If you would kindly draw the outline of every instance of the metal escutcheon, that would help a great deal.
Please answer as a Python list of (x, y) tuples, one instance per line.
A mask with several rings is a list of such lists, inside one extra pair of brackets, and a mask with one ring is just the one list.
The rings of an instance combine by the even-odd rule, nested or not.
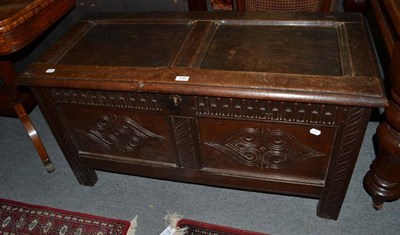
[(182, 101), (182, 98), (178, 95), (172, 95), (169, 97), (172, 102), (174, 106), (178, 106)]

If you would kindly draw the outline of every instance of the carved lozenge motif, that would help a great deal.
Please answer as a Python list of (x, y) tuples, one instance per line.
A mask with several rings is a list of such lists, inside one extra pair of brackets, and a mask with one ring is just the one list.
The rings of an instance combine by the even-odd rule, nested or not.
[(210, 142), (204, 143), (230, 156), (238, 162), (247, 166), (256, 166), (261, 168), (284, 169), (311, 158), (324, 156), (325, 154), (317, 151), (305, 145), (289, 133), (281, 130), (272, 130), (261, 128), (243, 128), (229, 136)]
[(138, 152), (148, 145), (151, 145), (155, 141), (161, 141), (165, 139), (164, 137), (156, 134), (148, 130), (130, 118), (122, 116), (110, 115), (102, 115), (92, 124), (88, 130), (74, 129), (78, 132), (90, 138), (103, 147), (109, 150), (116, 150), (120, 152)]

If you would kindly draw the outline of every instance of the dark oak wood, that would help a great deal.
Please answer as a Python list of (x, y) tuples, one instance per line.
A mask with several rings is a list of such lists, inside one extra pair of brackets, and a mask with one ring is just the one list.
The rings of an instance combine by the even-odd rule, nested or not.
[[(337, 0), (323, 0), (321, 4), (321, 11), (326, 12), (328, 12), (332, 10), (331, 7), (332, 2)], [(337, 10), (336, 8), (335, 10)]]
[(0, 84), (0, 115), (16, 116), (20, 119), (27, 133), (35, 147), (48, 172), (54, 171), (54, 168), (40, 139), (28, 115), (28, 113), (37, 105), (31, 93), (28, 91), (20, 89), (16, 86), (16, 72), (12, 62), (8, 55), (20, 50), (29, 44), (71, 9), (75, 3), (73, 0), (62, 0), (58, 1), (54, 0), (3, 0), (0, 5), (0, 78), (2, 82)]
[(246, 9), (245, 1), (241, 0), (237, 0), (236, 2), (236, 6), (238, 11), (245, 11)]
[(41, 109), (79, 182), (86, 185), (94, 185), (97, 179), (94, 169), (211, 185), (319, 198), (318, 215), (325, 218), (337, 219), (352, 174), (369, 116), (370, 108), (386, 106), (386, 101), (362, 17), (357, 14), (292, 13), (288, 14), (185, 12), (181, 13), (91, 14), (80, 21), (52, 48), (20, 75), (19, 84), (32, 87)]
[(15, 103), (19, 103), (23, 104), (28, 113), (30, 111), (36, 106), (36, 102), (33, 97), (29, 92), (24, 92), (27, 90), (18, 89), (15, 83), (16, 77), (17, 75), (14, 67), (12, 61), (8, 60), (0, 60), (0, 78), (2, 82), (0, 86), (0, 115), (11, 116), (16, 117), (17, 115), (14, 108)]
[[(371, 13), (369, 19), (370, 23), (377, 25), (377, 32), (373, 32), (374, 36), (379, 38), (384, 42), (385, 48), (382, 49), (384, 53), (380, 53), (387, 77), (390, 81), (390, 99), (389, 106), (386, 111), (386, 120), (379, 126), (377, 130), (378, 154), (372, 163), (370, 171), (366, 175), (364, 179), (364, 184), (367, 191), (371, 194), (373, 201), (373, 206), (377, 209), (381, 209), (385, 201), (390, 201), (400, 199), (400, 154), (399, 150), (400, 142), (400, 71), (399, 67), (400, 61), (400, 3), (395, 0), (387, 0), (381, 1), (371, 0)], [(389, 55), (386, 60), (383, 55)]]
[(207, 6), (207, 1), (199, 0), (201, 1), (197, 0), (189, 0), (187, 1), (188, 3), (188, 10), (191, 11), (207, 11), (208, 7)]
[(358, 12), (365, 13), (368, 7), (366, 0), (344, 0), (343, 3), (343, 7), (345, 11), (350, 12)]

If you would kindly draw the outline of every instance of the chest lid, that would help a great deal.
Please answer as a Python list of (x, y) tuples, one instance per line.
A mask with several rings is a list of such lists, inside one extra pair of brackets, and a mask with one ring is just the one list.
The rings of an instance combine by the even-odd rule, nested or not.
[(365, 27), (361, 17), (353, 14), (304, 14), (300, 13), (280, 14), (252, 13), (183, 13), (113, 13), (91, 14), (75, 24), (71, 30), (39, 59), (20, 75), (18, 80), (19, 84), (29, 86), (113, 90), (139, 92), (154, 92), (279, 100), (315, 102), (373, 107), (386, 105), (386, 101)]

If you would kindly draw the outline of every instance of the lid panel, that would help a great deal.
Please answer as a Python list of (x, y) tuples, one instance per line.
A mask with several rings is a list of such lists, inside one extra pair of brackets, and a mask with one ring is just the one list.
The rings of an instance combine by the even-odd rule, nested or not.
[(190, 29), (190, 24), (98, 24), (86, 33), (66, 54), (60, 61), (59, 64), (72, 65), (118, 66), (151, 67), (160, 67), (169, 65), (185, 39)]
[(211, 42), (201, 66), (203, 69), (224, 70), (264, 72), (321, 75), (339, 76), (343, 75), (338, 40), (337, 30), (335, 26), (327, 27), (268, 25), (220, 25), (217, 30)]
[[(273, 15), (265, 14), (252, 16), (234, 14), (200, 13), (195, 14), (183, 13), (164, 14), (158, 13), (93, 14), (80, 21), (40, 59), (19, 75), (18, 84), (27, 86), (137, 92), (144, 92), (256, 99), (373, 107), (379, 107), (387, 105), (382, 83), (375, 67), (372, 49), (369, 44), (368, 35), (361, 17), (353, 14), (294, 15), (300, 19), (294, 19), (292, 14)], [(186, 81), (178, 80), (177, 76), (184, 76)]]

